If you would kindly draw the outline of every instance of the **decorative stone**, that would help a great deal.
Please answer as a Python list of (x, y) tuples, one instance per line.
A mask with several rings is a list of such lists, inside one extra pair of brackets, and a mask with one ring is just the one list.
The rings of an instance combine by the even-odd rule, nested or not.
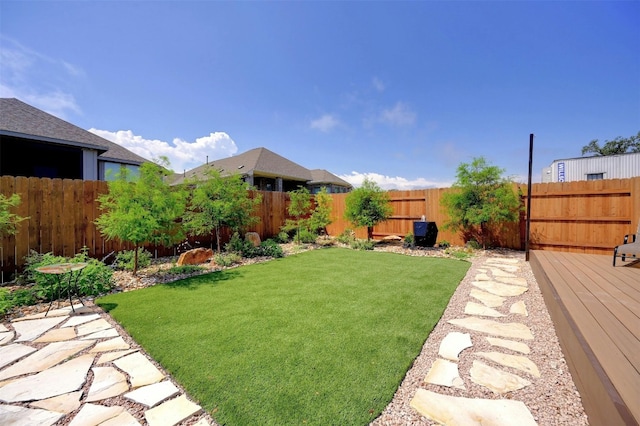
[(78, 336), (83, 336), (94, 333), (99, 331), (106, 330), (112, 328), (112, 325), (104, 319), (102, 318), (90, 322), (77, 326), (77, 332)]
[(507, 284), (524, 287), (528, 287), (528, 284), (526, 279), (521, 277), (496, 277), (496, 281)]
[(487, 259), (486, 263), (491, 264), (498, 264), (496, 265), (505, 264), (509, 264), (514, 265), (519, 263), (520, 261), (517, 259), (513, 258), (499, 257), (495, 257), (497, 258), (493, 258)]
[(473, 302), (467, 302), (464, 313), (470, 315), (474, 315), (494, 317), (504, 317), (505, 315), (494, 309), (486, 306), (482, 304), (480, 304)]
[(137, 352), (130, 355), (118, 359), (114, 361), (114, 364), (129, 375), (132, 388), (136, 388), (158, 382), (162, 380), (164, 376), (146, 357), (139, 352)]
[(3, 425), (29, 425), (50, 426), (57, 422), (63, 415), (63, 414), (40, 409), (33, 409), (24, 407), (8, 405), (0, 405), (0, 420)]
[[(29, 321), (34, 319), (53, 318), (51, 317), (67, 316), (72, 313), (72, 308), (69, 306), (59, 309), (51, 310), (47, 313), (46, 311), (39, 313), (13, 319), (12, 323), (15, 324), (16, 322)], [(81, 304), (74, 305), (74, 309), (79, 309), (83, 307), (82, 303)]]
[(121, 336), (105, 341), (97, 343), (95, 347), (90, 350), (90, 353), (102, 352), (106, 352), (118, 350), (126, 350), (130, 348), (130, 347), (124, 340)]
[(31, 341), (38, 337), (45, 332), (54, 327), (66, 319), (63, 317), (54, 317), (50, 318), (36, 319), (28, 321), (13, 322), (13, 326), (17, 336), (16, 342)]
[(256, 232), (247, 232), (245, 235), (245, 240), (250, 242), (252, 243), (254, 247), (256, 247), (260, 246), (261, 242), (260, 235)]
[(98, 365), (113, 361), (114, 360), (122, 357), (137, 351), (138, 350), (132, 349), (129, 350), (112, 352), (106, 353), (101, 356), (97, 362)]
[(503, 297), (499, 296), (480, 290), (476, 288), (472, 288), (470, 292), (470, 296), (475, 298), (482, 302), (485, 305), (489, 307), (493, 307), (493, 308), (502, 306), (502, 305), (506, 299)]
[(77, 410), (80, 406), (80, 399), (82, 396), (82, 391), (77, 391), (39, 401), (34, 401), (29, 405), (39, 408), (41, 408), (59, 413), (67, 414)]
[(126, 376), (114, 368), (112, 367), (94, 367), (92, 370), (94, 374), (94, 378), (88, 393), (86, 401), (89, 402), (93, 402), (112, 397), (117, 396), (129, 390)]
[(185, 252), (181, 254), (177, 262), (177, 266), (188, 265), (198, 265), (206, 262), (213, 257), (213, 251), (208, 248), (197, 248)]
[(15, 335), (16, 334), (12, 331), (8, 331), (4, 332), (0, 332), (0, 346), (4, 345), (12, 341)]
[(86, 380), (87, 373), (93, 362), (94, 357), (90, 355), (84, 355), (66, 362), (58, 366), (48, 369), (37, 374), (16, 380), (9, 383), (0, 388), (0, 401), (11, 402), (16, 402), (38, 400), (45, 399), (64, 394), (80, 389)]
[(528, 314), (526, 306), (524, 302), (525, 301), (519, 301), (511, 305), (510, 309), (510, 313), (522, 315), (524, 316), (528, 316)]
[(96, 320), (100, 318), (100, 314), (91, 314), (87, 315), (81, 315), (70, 317), (68, 321), (63, 324), (62, 327), (74, 327), (78, 325), (82, 324)]
[(469, 333), (451, 332), (440, 342), (439, 352), (439, 356), (446, 359), (454, 361), (458, 361), (460, 352), (463, 350), (472, 346), (470, 335)]
[(70, 340), (75, 338), (76, 336), (75, 330), (72, 328), (66, 327), (68, 328), (60, 328), (51, 330), (47, 332), (35, 340), (33, 341), (36, 343), (57, 342)]
[(474, 361), (471, 369), (470, 370), (470, 377), (473, 382), (486, 387), (498, 394), (502, 394), (524, 388), (532, 383), (527, 380), (514, 374), (509, 373), (505, 371), (491, 367), (479, 361)]
[(490, 267), (489, 269), (491, 273), (494, 277), (515, 277), (514, 273), (507, 272), (499, 268), (494, 267)]
[(485, 273), (480, 273), (476, 275), (475, 280), (480, 281), (489, 281), (492, 279)]
[(519, 266), (504, 264), (495, 263), (491, 265), (494, 266), (506, 272), (511, 273), (515, 273), (519, 271), (520, 270)]
[(144, 405), (151, 408), (155, 406), (159, 403), (178, 394), (180, 391), (172, 382), (168, 381), (157, 383), (139, 388), (124, 395), (125, 398)]
[(490, 337), (486, 337), (487, 340), (491, 345), (500, 347), (526, 354), (530, 354), (530, 350), (529, 346), (524, 343), (511, 340), (507, 340), (498, 338)]
[(48, 345), (15, 364), (1, 371), (0, 372), (0, 380), (25, 374), (40, 372), (61, 362), (69, 358), (90, 346), (92, 342), (75, 341), (55, 342)]
[(448, 323), (468, 329), (485, 333), (501, 337), (514, 338), (526, 340), (533, 340), (533, 336), (530, 330), (526, 325), (519, 323), (501, 323), (491, 320), (472, 317), (449, 320)]
[(523, 402), (503, 399), (497, 400), (464, 398), (438, 394), (424, 389), (418, 389), (410, 404), (413, 408), (426, 418), (444, 425), (469, 426), (487, 425), (498, 426), (512, 426), (516, 424), (520, 426), (538, 426), (532, 415)]
[(7, 365), (37, 350), (36, 349), (28, 346), (17, 343), (1, 347), (0, 348), (0, 369)]
[(182, 395), (174, 399), (166, 402), (145, 412), (145, 418), (150, 426), (173, 426), (201, 410), (201, 407), (187, 399), (186, 395)]
[(510, 285), (500, 283), (493, 281), (473, 281), (472, 285), (485, 291), (498, 296), (506, 297), (510, 297), (517, 296), (522, 294), (528, 290), (526, 287)]
[(104, 422), (100, 423), (100, 426), (140, 426), (140, 423), (127, 411), (123, 411), (119, 415)]
[(98, 339), (116, 337), (119, 335), (117, 330), (113, 328), (109, 329), (100, 331), (81, 337), (81, 340), (94, 340)]
[(78, 426), (101, 425), (105, 422), (116, 417), (124, 412), (124, 408), (120, 406), (107, 407), (105, 406), (95, 404), (87, 403), (81, 409), (68, 426)]
[(527, 373), (537, 378), (540, 378), (540, 372), (536, 365), (531, 360), (526, 357), (518, 355), (512, 355), (499, 352), (479, 352), (476, 354), (504, 366), (510, 367)]
[(460, 389), (465, 389), (464, 383), (461, 377), (460, 377), (457, 364), (447, 360), (440, 359), (436, 359), (425, 378), (425, 382), (448, 387), (454, 387)]

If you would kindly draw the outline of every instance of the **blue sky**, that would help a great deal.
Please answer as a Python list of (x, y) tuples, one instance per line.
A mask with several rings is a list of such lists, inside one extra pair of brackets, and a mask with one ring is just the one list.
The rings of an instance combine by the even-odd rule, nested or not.
[(583, 146), (593, 139), (604, 140), (635, 135), (640, 128), (640, 1), (406, 2), (212, 2), (154, 2), (4, 1), (0, 1), (0, 97), (15, 97), (119, 143), (148, 158), (166, 155), (178, 173), (210, 161), (263, 146), (305, 167), (326, 169), (357, 185), (367, 175), (385, 188), (407, 189), (449, 186), (455, 179), (457, 165), (482, 155), (518, 181), (527, 182), (529, 134), (534, 132), (534, 182), (540, 182), (541, 169), (556, 159), (579, 157)]

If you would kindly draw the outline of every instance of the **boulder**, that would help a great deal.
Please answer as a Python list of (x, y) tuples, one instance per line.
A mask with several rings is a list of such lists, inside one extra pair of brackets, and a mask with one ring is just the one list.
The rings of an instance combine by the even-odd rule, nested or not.
[(260, 246), (261, 242), (260, 235), (256, 232), (247, 232), (245, 235), (245, 240), (250, 242), (254, 245), (252, 246), (256, 247)]
[(208, 248), (197, 248), (185, 252), (181, 254), (177, 262), (177, 266), (188, 265), (198, 265), (203, 263), (213, 257), (213, 251)]

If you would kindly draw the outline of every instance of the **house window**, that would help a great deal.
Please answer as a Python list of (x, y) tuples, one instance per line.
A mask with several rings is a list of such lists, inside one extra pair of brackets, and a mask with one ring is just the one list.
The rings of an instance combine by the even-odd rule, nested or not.
[(603, 180), (604, 178), (604, 173), (591, 173), (587, 174), (587, 179), (588, 181), (595, 180)]

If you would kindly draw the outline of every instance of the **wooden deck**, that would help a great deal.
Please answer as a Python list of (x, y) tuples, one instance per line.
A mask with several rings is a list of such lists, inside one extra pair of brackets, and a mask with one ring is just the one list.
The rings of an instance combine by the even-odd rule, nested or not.
[(640, 261), (626, 262), (618, 261), (616, 267), (612, 267), (612, 256), (597, 255), (535, 250), (531, 252), (530, 263), (555, 326), (561, 346), (591, 425), (638, 425), (640, 421)]

